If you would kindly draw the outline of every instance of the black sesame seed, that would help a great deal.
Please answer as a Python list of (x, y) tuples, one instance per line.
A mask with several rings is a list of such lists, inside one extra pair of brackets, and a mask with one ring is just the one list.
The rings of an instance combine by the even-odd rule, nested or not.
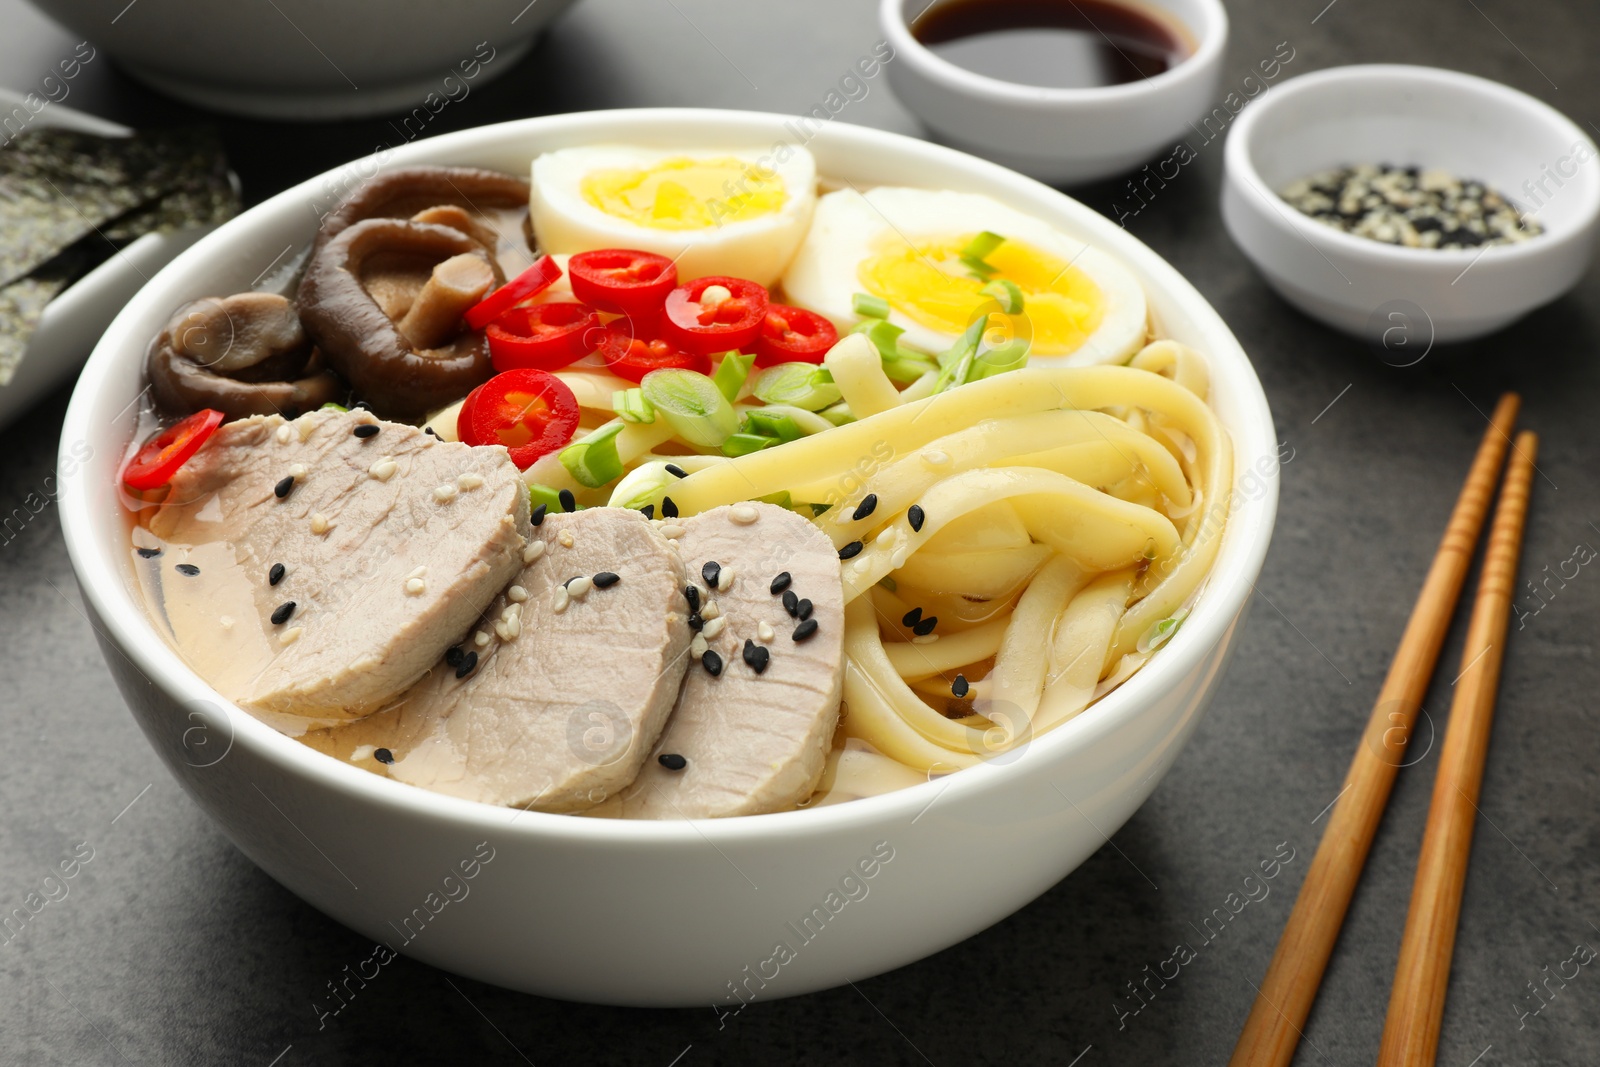
[(758, 674), (764, 673), (770, 662), (770, 651), (748, 639), (743, 643), (742, 656), (745, 663), (749, 666)]
[(796, 642), (804, 641), (814, 636), (818, 628), (818, 622), (814, 619), (806, 619), (793, 631), (792, 640)]
[(969, 684), (963, 674), (957, 674), (952, 685), (951, 690), (953, 696), (959, 699), (966, 697), (970, 688)]
[(665, 469), (668, 473), (677, 478), (683, 478), (687, 477), (687, 472), (677, 464), (667, 463)]
[(692, 611), (698, 611), (700, 604), (700, 593), (698, 587), (692, 584), (684, 587), (683, 594), (687, 603)]
[(790, 572), (784, 571), (777, 575), (772, 581), (770, 585), (770, 591), (773, 595), (777, 595), (790, 587), (792, 580)]
[(456, 666), (455, 675), (457, 679), (464, 678), (476, 668), (479, 659), (477, 651), (468, 651), (464, 655), (460, 664)]
[(577, 581), (580, 576), (572, 576), (563, 582), (563, 589), (568, 588), (575, 581)]
[(647, 504), (639, 509), (646, 519), (654, 519), (655, 504)]
[(709, 589), (713, 589), (717, 587), (721, 571), (720, 563), (713, 561), (709, 561), (703, 565), (701, 573), (702, 577)]
[(200, 568), (195, 565), (187, 563), (176, 564), (175, 570), (179, 573), (186, 576), (196, 576), (200, 574)]
[(863, 550), (864, 544), (860, 541), (853, 541), (839, 549), (838, 555), (841, 560), (848, 560), (859, 554)]
[(919, 606), (904, 614), (902, 618), (902, 625), (908, 627), (912, 627), (918, 624), (922, 617), (922, 610)]
[(929, 616), (924, 618), (912, 626), (913, 633), (918, 636), (925, 636), (931, 633), (935, 629), (938, 620), (936, 616)]
[(814, 611), (812, 602), (808, 599), (803, 598), (798, 601), (796, 613), (796, 617), (801, 620), (809, 619)]
[(388, 748), (381, 747), (376, 749), (373, 755), (376, 760), (383, 764), (388, 765), (394, 763), (394, 757), (392, 753)]
[(371, 411), (372, 409), (371, 404), (364, 400), (359, 400), (350, 405), (351, 410), (362, 410)]
[(677, 506), (670, 496), (664, 496), (661, 505), (661, 514), (664, 519), (676, 518), (680, 514)]
[(295, 485), (295, 479), (292, 474), (283, 478), (274, 485), (274, 492), (277, 498), (281, 499), (286, 498), (293, 489)]
[(275, 586), (280, 583), (286, 573), (286, 569), (284, 565), (280, 563), (274, 563), (269, 570), (268, 576), (269, 586)]
[(136, 550), (139, 556), (146, 559), (153, 558), (160, 555), (162, 550), (159, 548), (138, 547)]
[(458, 646), (452, 646), (445, 651), (444, 658), (445, 663), (452, 668), (458, 667), (464, 658), (464, 651)]
[(558, 497), (562, 510), (569, 513), (576, 510), (576, 503), (574, 495), (570, 489), (563, 489), (558, 492)]
[(687, 760), (682, 755), (671, 753), (663, 753), (658, 758), (658, 763), (666, 769), (672, 771), (682, 771), (687, 765)]
[(925, 520), (925, 513), (920, 505), (912, 505), (907, 512), (907, 520), (914, 532), (920, 532)]
[(367, 439), (375, 436), (380, 432), (380, 428), (377, 424), (365, 423), (355, 427), (352, 432), (356, 438), (363, 439)]
[(852, 519), (858, 521), (867, 518), (875, 510), (878, 500), (876, 494), (868, 494), (860, 503), (852, 514)]
[(798, 598), (792, 589), (786, 589), (782, 595), (782, 603), (786, 610), (792, 617), (797, 616), (798, 610)]
[(288, 621), (295, 611), (296, 601), (287, 601), (277, 607), (270, 616), (270, 620), (273, 625), (281, 625)]
[(531, 512), (530, 519), (531, 525), (535, 527), (541, 526), (547, 514), (548, 508), (547, 504), (540, 504)]
[(424, 426), (424, 433), (435, 437), (439, 437), (438, 433), (430, 426)]
[(716, 651), (708, 649), (701, 655), (701, 663), (704, 669), (714, 677), (720, 676), (723, 668), (723, 662), (721, 656)]
[(605, 571), (595, 574), (592, 578), (593, 587), (600, 589), (606, 589), (618, 583), (620, 576), (614, 572)]
[(704, 627), (704, 618), (697, 612), (692, 612), (688, 617), (687, 622), (691, 630), (698, 632)]

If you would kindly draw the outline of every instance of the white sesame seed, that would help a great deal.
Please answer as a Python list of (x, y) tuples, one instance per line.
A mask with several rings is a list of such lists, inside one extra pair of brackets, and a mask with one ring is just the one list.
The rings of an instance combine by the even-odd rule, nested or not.
[(426, 591), (426, 584), (424, 579), (420, 578), (409, 578), (405, 583), (405, 592), (411, 595), (419, 595)]
[(575, 599), (582, 599), (592, 588), (592, 580), (586, 576), (580, 576), (573, 579), (565, 585), (569, 596)]
[(225, 614), (219, 617), (220, 624), (224, 630), (231, 630), (235, 623), (234, 617)]
[(300, 440), (303, 443), (309, 439), (315, 429), (314, 421), (302, 417), (295, 422)]
[(370, 467), (368, 471), (370, 476), (382, 482), (386, 482), (396, 473), (398, 468), (397, 464), (392, 458), (384, 457)]
[(320, 535), (326, 533), (330, 528), (330, 523), (326, 516), (322, 513), (318, 512), (313, 514), (310, 518), (310, 529), (313, 534)]
[(510, 601), (520, 604), (526, 601), (528, 597), (527, 589), (520, 585), (512, 585), (507, 591), (507, 596)]
[(521, 605), (513, 603), (506, 605), (502, 612), (502, 620), (508, 620), (520, 618), (521, 609)]
[(895, 536), (896, 530), (894, 526), (886, 526), (874, 539), (875, 543), (883, 543), (889, 540)]
[(456, 486), (449, 484), (444, 484), (436, 487), (433, 491), (433, 496), (436, 501), (440, 503), (448, 503), (456, 497), (458, 492)]
[(759, 512), (751, 505), (737, 505), (730, 510), (730, 518), (733, 522), (744, 525), (754, 524), (759, 518)]
[(726, 625), (726, 617), (718, 617), (705, 622), (700, 634), (708, 641), (714, 639), (720, 635)]
[(929, 450), (920, 454), (923, 462), (931, 466), (941, 466), (949, 462), (950, 458), (947, 453), (940, 450)]
[(707, 642), (702, 633), (696, 633), (691, 641), (690, 648), (690, 654), (693, 659), (699, 660), (708, 648)]
[(296, 626), (289, 629), (282, 633), (279, 638), (280, 644), (286, 646), (293, 643), (299, 639), (303, 632), (303, 627)]
[(925, 644), (930, 644), (940, 639), (938, 634), (931, 633), (924, 635), (917, 635), (912, 637), (912, 643), (920, 645)]
[(305, 464), (297, 463), (290, 466), (288, 470), (289, 474), (298, 481), (304, 479), (308, 473), (308, 469)]
[(764, 643), (770, 643), (775, 637), (775, 632), (771, 625), (764, 621), (759, 621), (757, 628), (757, 636), (758, 640)]
[(871, 565), (871, 560), (866, 557), (859, 557), (851, 562), (852, 569), (857, 573), (865, 573)]
[(898, 570), (906, 565), (908, 554), (907, 550), (903, 547), (894, 551), (891, 557), (891, 569)]
[(277, 442), (281, 444), (288, 444), (291, 438), (292, 432), (290, 424), (285, 423), (277, 428), (275, 435)]
[(515, 640), (520, 634), (520, 619), (514, 617), (504, 620), (501, 624), (504, 628), (506, 633), (505, 640)]
[(508, 624), (503, 620), (499, 620), (494, 623), (493, 628), (496, 635), (503, 643), (511, 640), (508, 628)]
[(473, 642), (476, 647), (482, 648), (487, 646), (491, 639), (489, 633), (480, 630), (476, 632), (473, 637)]
[(714, 284), (706, 287), (702, 293), (698, 302), (702, 307), (714, 309), (718, 307), (723, 303), (732, 298), (733, 294), (728, 288), (719, 284)]
[(558, 541), (563, 547), (570, 548), (574, 546), (574, 539), (572, 533), (568, 530), (562, 529), (558, 535)]
[(712, 620), (721, 616), (721, 612), (720, 605), (715, 601), (707, 601), (704, 605), (700, 613), (703, 619), (708, 620)]
[(368, 744), (359, 746), (351, 753), (350, 759), (353, 761), (360, 761), (371, 757), (375, 754), (376, 746)]
[(664, 523), (659, 527), (660, 533), (665, 537), (673, 540), (683, 537), (686, 531), (684, 527), (678, 524)]
[(427, 576), (427, 569), (426, 565), (420, 565), (407, 575), (408, 578), (423, 578)]
[(357, 659), (350, 664), (349, 668), (352, 672), (363, 673), (371, 670), (381, 663), (381, 658), (373, 654), (367, 654)]
[(480, 475), (473, 473), (466, 473), (458, 476), (457, 485), (461, 490), (466, 491), (478, 488), (484, 484), (484, 480)]
[(533, 540), (525, 546), (522, 555), (524, 565), (529, 565), (541, 558), (545, 551), (547, 545), (541, 540)]
[(727, 592), (731, 587), (736, 576), (734, 568), (725, 566), (720, 569), (718, 576), (717, 587), (718, 592)]
[(565, 611), (570, 601), (570, 595), (564, 587), (557, 587), (553, 593), (551, 611), (557, 615)]

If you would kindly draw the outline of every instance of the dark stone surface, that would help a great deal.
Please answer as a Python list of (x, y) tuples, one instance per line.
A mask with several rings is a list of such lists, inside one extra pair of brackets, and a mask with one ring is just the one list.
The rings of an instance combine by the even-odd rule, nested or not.
[[(7, 754), (0, 789), (0, 910), (17, 908), (79, 841), (95, 850), (69, 888), (0, 949), (0, 1060), (9, 1063), (444, 1063), (967, 1063), (1196, 1064), (1225, 1062), (1302, 875), (1424, 571), (1497, 392), (1515, 386), (1544, 442), (1522, 574), (1531, 579), (1600, 537), (1593, 424), (1600, 405), (1600, 277), (1495, 337), (1395, 370), (1289, 309), (1266, 289), (1224, 235), (1216, 209), (1222, 152), (1214, 141), (1129, 226), (1200, 286), (1252, 353), (1288, 448), (1277, 537), (1230, 671), (1209, 716), (1147, 806), (1080, 870), (1008, 921), (935, 957), (846, 989), (751, 1007), (719, 1029), (712, 1010), (632, 1011), (569, 1005), (505, 992), (399, 960), (321, 1031), (311, 1002), (371, 947), (294, 899), (236, 852), (166, 777), (123, 709), (82, 615), (52, 505), (0, 545), (0, 614), (9, 651), (0, 705)], [(1438, 1060), (1449, 1065), (1600, 1063), (1600, 972), (1586, 966), (1535, 1017), (1529, 988), (1584, 941), (1600, 947), (1600, 816), (1597, 807), (1600, 576), (1588, 566), (1512, 633)], [(664, 104), (804, 111), (878, 38), (868, 0), (737, 6), (712, 0), (584, 0), (513, 72), (438, 115), (427, 134), (554, 110)], [(1230, 86), (1287, 40), (1296, 53), (1284, 77), (1339, 63), (1385, 60), (1449, 66), (1502, 80), (1553, 103), (1585, 126), (1600, 118), (1600, 91), (1588, 62), (1600, 36), (1595, 6), (1340, 0), (1234, 2)], [(1403, 771), (1301, 1050), (1301, 1064), (1371, 1062), (1376, 1052), (1436, 756)], [(385, 120), (291, 127), (229, 120), (222, 127), (250, 202), (397, 136)], [(66, 397), (60, 394), (4, 434), (0, 503), (7, 514), (46, 484)], [(15, 0), (0, 0), (0, 84), (28, 89), (75, 41)], [(133, 85), (101, 57), (75, 81), (70, 103), (135, 124), (187, 121), (197, 114)], [(1194, 928), (1282, 841), (1297, 851), (1264, 900), (1251, 904), (1210, 944)], [(1182, 941), (1198, 955), (1135, 1016), (1128, 986)], [(917, 128), (879, 80), (841, 119), (907, 132)], [(1442, 728), (1459, 659), (1458, 625), (1426, 707)], [(1080, 193), (1108, 215), (1125, 194), (1108, 182)]]

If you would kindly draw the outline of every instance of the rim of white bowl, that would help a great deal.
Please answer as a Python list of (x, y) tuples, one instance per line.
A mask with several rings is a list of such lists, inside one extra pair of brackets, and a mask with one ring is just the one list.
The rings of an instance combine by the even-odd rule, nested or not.
[(1448, 269), (1460, 269), (1482, 257), (1509, 264), (1541, 255), (1551, 248), (1582, 237), (1600, 214), (1600, 182), (1594, 183), (1575, 222), (1562, 233), (1547, 233), (1515, 244), (1458, 249), (1428, 249), (1394, 245), (1335, 229), (1301, 213), (1263, 180), (1254, 163), (1256, 128), (1268, 114), (1297, 96), (1338, 93), (1350, 81), (1369, 86), (1373, 80), (1387, 78), (1396, 83), (1443, 85), (1522, 108), (1526, 114), (1561, 132), (1569, 141), (1582, 141), (1600, 159), (1600, 147), (1578, 125), (1554, 107), (1522, 91), (1486, 78), (1444, 68), (1405, 64), (1357, 64), (1332, 67), (1292, 77), (1263, 94), (1235, 122), (1224, 150), (1225, 171), (1263, 197), (1281, 222), (1309, 240), (1358, 255), (1392, 258), (1395, 262), (1437, 264)]
[[(1203, 9), (1210, 28), (1206, 33), (1178, 19), (1177, 15), (1161, 6), (1160, 13), (1180, 25), (1195, 41), (1195, 50), (1176, 65), (1152, 77), (1110, 86), (1075, 88), (1035, 86), (1000, 79), (970, 71), (942, 57), (916, 39), (904, 15), (905, 0), (880, 0), (880, 25), (899, 58), (905, 58), (919, 66), (922, 72), (963, 92), (1003, 104), (1102, 103), (1131, 100), (1166, 93), (1205, 76), (1205, 72), (1219, 59), (1228, 42), (1230, 23), (1221, 0), (1194, 0)], [(930, 6), (940, 0), (928, 0)]]
[[(307, 778), (337, 793), (403, 810), (413, 817), (526, 836), (588, 841), (599, 847), (676, 847), (685, 843), (799, 838), (916, 815), (947, 791), (951, 801), (1005, 788), (1015, 768), (1049, 763), (1061, 750), (1080, 747), (1126, 726), (1145, 706), (1186, 677), (1237, 621), (1263, 564), (1276, 516), (1279, 480), (1275, 471), (1264, 491), (1229, 516), (1222, 552), (1183, 628), (1129, 680), (1085, 713), (1034, 739), (1020, 758), (985, 763), (916, 786), (836, 805), (749, 816), (671, 821), (583, 818), (496, 806), (438, 794), (373, 774), (324, 755), (279, 732), (220, 695), (193, 672), (163, 638), (128, 590), (117, 553), (99, 548), (97, 536), (126, 540), (120, 526), (113, 536), (97, 531), (86, 477), (63, 480), (60, 503), (64, 538), (82, 592), (109, 631), (106, 637), (150, 682), (180, 702), (206, 702), (226, 715), (233, 745), (244, 744), (288, 777)], [(833, 122), (815, 134), (856, 152), (889, 151), (966, 170), (997, 198), (1039, 196), (1061, 207), (1085, 237), (1138, 267), (1219, 347), (1211, 353), (1214, 380), (1226, 377), (1236, 424), (1228, 426), (1237, 466), (1242, 448), (1253, 445), (1276, 454), (1276, 433), (1262, 386), (1246, 353), (1216, 311), (1174, 267), (1114, 223), (1068, 196), (994, 163), (912, 137)], [(595, 142), (672, 122), (703, 124), (708, 138), (781, 136), (785, 114), (687, 108), (615, 110), (554, 115), (483, 126), (395, 148), (385, 166), (447, 162), (470, 154), (471, 147), (525, 134), (590, 134)], [(225, 254), (240, 233), (290, 210), (304, 210), (305, 197), (363, 160), (358, 159), (294, 186), (244, 212), (179, 256), (123, 308), (93, 351), (71, 399), (63, 428), (60, 459), (67, 459), (68, 442), (101, 439), (90, 422), (102, 378), (124, 361), (142, 358), (149, 338), (130, 334), (163, 274), (183, 274), (193, 265)]]

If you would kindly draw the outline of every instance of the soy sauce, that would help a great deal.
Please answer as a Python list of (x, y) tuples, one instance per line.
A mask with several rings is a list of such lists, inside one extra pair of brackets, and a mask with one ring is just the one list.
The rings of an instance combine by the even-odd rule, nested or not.
[(942, 58), (974, 73), (1014, 83), (1047, 88), (1089, 88), (1129, 83), (1161, 74), (1188, 57), (1192, 50), (1185, 29), (1166, 15), (1112, 0), (941, 0), (915, 19), (910, 28), (916, 39)]

